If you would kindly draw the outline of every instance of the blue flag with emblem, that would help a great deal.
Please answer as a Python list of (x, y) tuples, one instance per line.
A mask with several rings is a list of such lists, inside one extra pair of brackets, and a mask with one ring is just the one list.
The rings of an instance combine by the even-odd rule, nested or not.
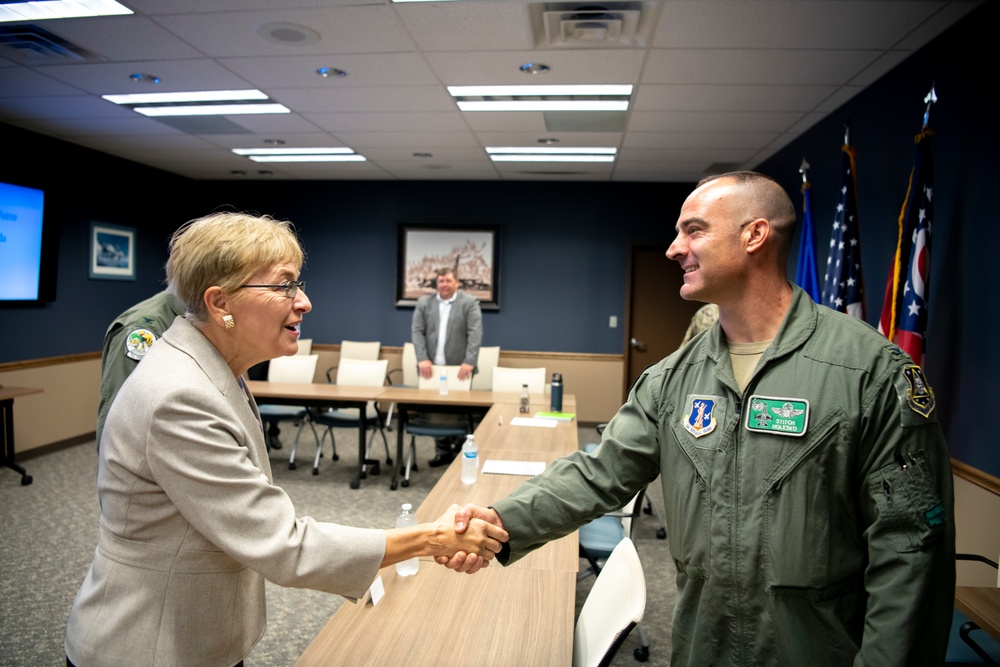
[(795, 281), (816, 303), (821, 301), (821, 293), (818, 278), (815, 250), (815, 232), (811, 209), (810, 184), (805, 178), (805, 172), (803, 168), (803, 215), (801, 228), (798, 260)]

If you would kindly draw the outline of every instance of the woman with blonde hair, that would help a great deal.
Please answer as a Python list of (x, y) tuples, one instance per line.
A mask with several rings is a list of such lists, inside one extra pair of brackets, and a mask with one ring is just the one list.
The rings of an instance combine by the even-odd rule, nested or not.
[(363, 596), (380, 568), (416, 556), (452, 556), (461, 550), (479, 554), (479, 567), (492, 558), (508, 535), (481, 521), (463, 535), (454, 534), (453, 510), (435, 522), (406, 529), (360, 529), (298, 517), (288, 496), (272, 479), (260, 418), (243, 378), (250, 365), (296, 352), (301, 320), (312, 308), (299, 275), (304, 255), (290, 223), (237, 213), (220, 213), (186, 223), (172, 238), (167, 269), (169, 287), (187, 307), (186, 316), (177, 318), (124, 384), (108, 413), (99, 455), (98, 487), (101, 509), (99, 539), (94, 559), (74, 603), (68, 623), (65, 647), (68, 665), (138, 665), (237, 666), (260, 639), (265, 629), (265, 579), (287, 586), (316, 589), (355, 599)]

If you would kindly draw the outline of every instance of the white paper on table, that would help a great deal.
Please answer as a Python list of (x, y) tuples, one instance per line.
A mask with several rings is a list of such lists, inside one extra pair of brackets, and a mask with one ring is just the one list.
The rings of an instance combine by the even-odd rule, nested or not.
[(536, 418), (516, 417), (511, 420), (511, 425), (523, 426), (544, 427), (553, 428), (557, 426), (559, 420), (542, 418)]
[(482, 470), (483, 474), (496, 474), (530, 476), (534, 476), (544, 471), (546, 466), (546, 462), (532, 461), (502, 460), (487, 459), (484, 463)]

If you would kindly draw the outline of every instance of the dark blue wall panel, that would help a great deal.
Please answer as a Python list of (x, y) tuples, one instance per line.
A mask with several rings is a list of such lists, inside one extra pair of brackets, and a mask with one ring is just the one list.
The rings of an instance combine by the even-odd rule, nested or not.
[(934, 83), (940, 101), (931, 108), (930, 125), (934, 132), (933, 239), (925, 370), (936, 392), (941, 419), (954, 457), (1000, 478), (1000, 455), (996, 435), (987, 427), (988, 416), (1000, 414), (1000, 397), (995, 382), (1000, 364), (1000, 349), (990, 337), (998, 320), (1000, 293), (995, 288), (1000, 231), (996, 216), (996, 190), (1000, 181), (1000, 138), (996, 125), (996, 106), (991, 96), (993, 86), (984, 79), (982, 64), (995, 61), (994, 29), (1000, 19), (1000, 4), (988, 2), (759, 167), (782, 182), (790, 192), (800, 188), (798, 167), (803, 155), (809, 160), (821, 277), (824, 268), (837, 194), (843, 125), (850, 118), (852, 144), (857, 152), (858, 203), (868, 322), (877, 325), (897, 235), (897, 223), (915, 153), (914, 136), (920, 130), (924, 96)]

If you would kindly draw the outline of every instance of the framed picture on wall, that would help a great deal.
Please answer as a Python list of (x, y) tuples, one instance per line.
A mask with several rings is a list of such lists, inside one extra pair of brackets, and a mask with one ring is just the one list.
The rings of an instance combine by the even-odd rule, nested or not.
[(403, 223), (399, 227), (396, 297), (396, 306), (413, 308), (419, 298), (436, 292), (436, 273), (439, 268), (453, 268), (461, 290), (478, 298), (483, 310), (499, 310), (499, 230), (498, 226), (460, 225), (420, 225)]
[(90, 226), (90, 250), (89, 277), (93, 279), (124, 280), (136, 280), (135, 263), (136, 228), (91, 221)]

